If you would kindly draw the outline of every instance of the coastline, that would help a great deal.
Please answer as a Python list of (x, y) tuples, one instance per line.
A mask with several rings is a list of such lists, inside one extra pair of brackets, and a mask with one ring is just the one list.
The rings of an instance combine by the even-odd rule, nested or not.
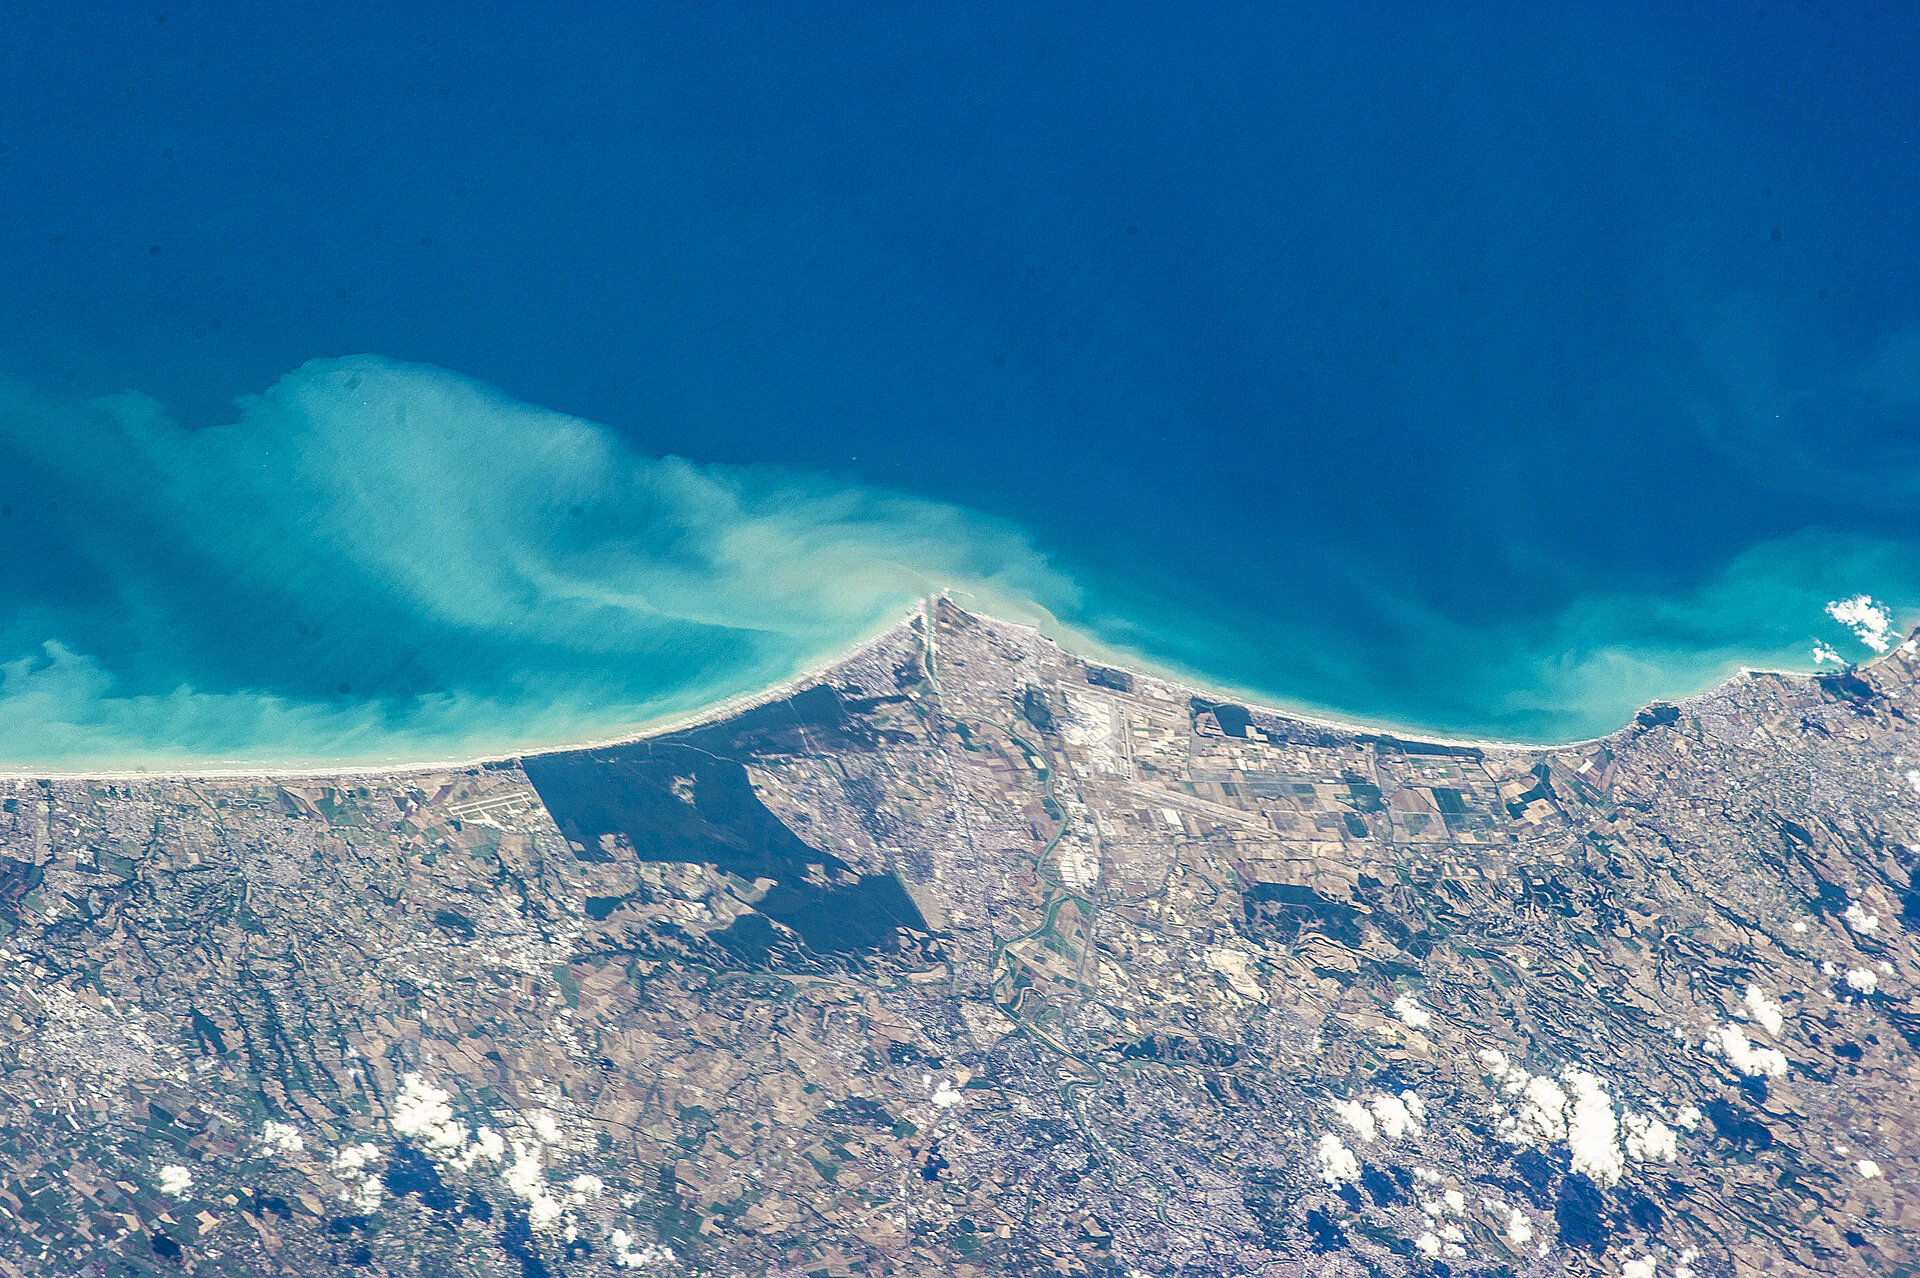
[(921, 599), (842, 650), (820, 657), (773, 684), (633, 725), (612, 735), (579, 741), (551, 742), (457, 759), (303, 765), (234, 763), (176, 766), (87, 769), (28, 769), (0, 766), (0, 782), (39, 781), (168, 781), (360, 777), (379, 778), (463, 771), (520, 758), (623, 745), (709, 724), (801, 691), (920, 615), (926, 603)]
[[(1357, 716), (1340, 717), (1326, 709), (1288, 706), (1261, 699), (1266, 695), (1215, 683), (1130, 652), (1116, 650), (1062, 626), (1063, 635), (1050, 635), (1031, 623), (993, 617), (998, 624), (1032, 631), (1079, 658), (1148, 675), (1180, 689), (1311, 726), (1354, 735), (1385, 736), (1408, 742), (1524, 753), (1542, 753), (1576, 748), (1607, 741), (1634, 726), (1632, 717), (1607, 732), (1564, 741), (1546, 742), (1512, 741), (1451, 735), (1432, 729), (1408, 726)], [(1660, 704), (1682, 706), (1712, 695), (1732, 681), (1755, 675), (1769, 675), (1795, 679), (1811, 679), (1822, 672), (1737, 663), (1697, 690), (1672, 698), (1654, 698), (1642, 704), (1635, 712)], [(1897, 654), (1898, 646), (1865, 662), (1842, 669), (1868, 669)]]
[[(922, 615), (932, 600), (952, 597), (945, 589), (921, 599), (840, 652), (823, 657), (762, 688), (633, 725), (614, 734), (577, 741), (554, 742), (455, 759), (302, 765), (234, 763), (156, 767), (81, 769), (29, 769), (0, 767), (0, 781), (106, 781), (281, 780), (349, 778), (383, 778), (465, 771), (527, 757), (625, 745), (716, 722), (807, 689), (832, 671)], [(1232, 702), (1252, 710), (1339, 733), (1390, 737), (1408, 742), (1512, 753), (1547, 753), (1602, 743), (1633, 727), (1632, 718), (1607, 733), (1561, 742), (1523, 742), (1456, 736), (1356, 717), (1340, 718), (1321, 710), (1272, 704), (1242, 690), (1214, 684), (1132, 653), (1114, 650), (1064, 625), (1052, 636), (1042, 626), (982, 612), (976, 613), (1000, 625), (1029, 632), (1080, 659), (1120, 666), (1189, 692)], [(1758, 675), (1810, 680), (1821, 672), (1739, 664), (1699, 690), (1671, 700), (1657, 699), (1646, 704), (1684, 705), (1712, 695), (1732, 681)], [(1852, 669), (1869, 669), (1901, 651), (1895, 647)]]

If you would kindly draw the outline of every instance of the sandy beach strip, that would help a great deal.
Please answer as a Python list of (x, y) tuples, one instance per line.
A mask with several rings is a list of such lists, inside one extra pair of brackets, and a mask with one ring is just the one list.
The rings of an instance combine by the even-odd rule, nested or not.
[(609, 735), (576, 741), (540, 742), (466, 758), (302, 765), (232, 761), (93, 769), (0, 767), (0, 781), (122, 781), (181, 780), (381, 778), (466, 771), (523, 757), (625, 745), (716, 722), (801, 692), (817, 683), (838, 666), (854, 658), (922, 614), (925, 604), (923, 600), (900, 612), (842, 650), (814, 660), (780, 681), (688, 709), (644, 720)]
[[(713, 723), (808, 689), (838, 667), (922, 615), (931, 599), (952, 597), (944, 591), (914, 604), (842, 651), (816, 660), (779, 682), (690, 709), (646, 720), (612, 734), (585, 740), (545, 742), (466, 758), (413, 761), (296, 765), (236, 762), (99, 769), (25, 769), (0, 767), (0, 781), (78, 780), (95, 781), (382, 778), (460, 772), (530, 756), (621, 746)], [(1188, 673), (1105, 644), (1056, 622), (1054, 635), (1041, 626), (978, 613), (996, 624), (1029, 632), (1084, 661), (1121, 667), (1206, 699), (1240, 705), (1252, 711), (1343, 734), (1388, 737), (1407, 742), (1513, 753), (1543, 754), (1602, 744), (1632, 726), (1632, 720), (1607, 733), (1568, 741), (1544, 743), (1450, 736), (1442, 733), (1356, 717), (1336, 717), (1323, 710), (1271, 704), (1232, 687), (1212, 686)], [(1681, 705), (1713, 695), (1730, 681), (1758, 675), (1811, 680), (1815, 672), (1734, 663), (1704, 687), (1682, 697), (1648, 703)], [(1898, 646), (1858, 667), (1869, 668), (1900, 653)]]

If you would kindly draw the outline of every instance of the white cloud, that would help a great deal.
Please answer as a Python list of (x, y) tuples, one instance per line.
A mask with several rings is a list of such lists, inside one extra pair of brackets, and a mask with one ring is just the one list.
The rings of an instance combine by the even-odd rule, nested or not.
[(1401, 1097), (1375, 1095), (1369, 1103), (1372, 1118), (1383, 1135), (1395, 1140), (1410, 1131), (1417, 1131), (1420, 1125), (1419, 1118), (1403, 1097), (1414, 1095), (1408, 1091)]
[(1429, 1230), (1423, 1233), (1414, 1240), (1414, 1245), (1424, 1255), (1431, 1257), (1439, 1255), (1442, 1245), (1439, 1237)]
[(291, 1124), (268, 1119), (263, 1125), (262, 1140), (269, 1149), (284, 1153), (301, 1152), (304, 1148), (304, 1140), (298, 1130)]
[(1613, 1186), (1620, 1180), (1624, 1166), (1618, 1142), (1618, 1125), (1611, 1100), (1597, 1076), (1583, 1070), (1568, 1068), (1561, 1077), (1572, 1088), (1573, 1096), (1568, 1123), (1568, 1139), (1572, 1170), (1586, 1174), (1603, 1187)]
[(1871, 994), (1877, 991), (1878, 977), (1873, 970), (1865, 968), (1849, 969), (1846, 975), (1846, 983), (1855, 990), (1863, 994)]
[(609, 1236), (613, 1258), (616, 1265), (627, 1268), (638, 1268), (647, 1266), (672, 1258), (673, 1252), (658, 1244), (649, 1244), (639, 1252), (632, 1249), (633, 1238), (623, 1229), (614, 1229)]
[(1528, 1218), (1518, 1209), (1510, 1209), (1505, 1228), (1506, 1237), (1510, 1244), (1516, 1248), (1524, 1247), (1534, 1236), (1534, 1230)]
[(1551, 1078), (1529, 1076), (1524, 1070), (1510, 1069), (1506, 1081), (1510, 1090), (1521, 1079), (1522, 1101), (1517, 1115), (1507, 1123), (1506, 1139), (1511, 1143), (1521, 1145), (1564, 1140), (1567, 1136), (1566, 1111), (1568, 1100), (1562, 1087)]
[(527, 1202), (529, 1223), (533, 1228), (544, 1231), (552, 1229), (562, 1217), (562, 1205), (550, 1191), (546, 1182), (541, 1153), (538, 1147), (515, 1141), (513, 1147), (515, 1160), (500, 1177), (510, 1191)]
[(1697, 1106), (1687, 1105), (1678, 1111), (1675, 1118), (1675, 1124), (1689, 1131), (1697, 1129), (1703, 1117), (1701, 1110)]
[(1464, 1195), (1458, 1189), (1448, 1189), (1443, 1196), (1449, 1210), (1455, 1214), (1460, 1214), (1464, 1211), (1465, 1205)]
[(1344, 1100), (1335, 1103), (1332, 1107), (1336, 1115), (1352, 1128), (1360, 1141), (1365, 1142), (1373, 1141), (1375, 1134), (1375, 1124), (1373, 1116), (1365, 1104), (1357, 1100)]
[(1853, 902), (1846, 909), (1843, 916), (1854, 930), (1864, 933), (1877, 931), (1879, 920), (1877, 914), (1864, 910), (1858, 902)]
[(336, 1173), (347, 1174), (359, 1173), (368, 1165), (383, 1157), (379, 1149), (371, 1143), (363, 1142), (359, 1144), (342, 1147), (335, 1155), (332, 1165)]
[(460, 1149), (466, 1143), (467, 1133), (465, 1127), (454, 1122), (449, 1092), (426, 1082), (418, 1073), (409, 1073), (404, 1078), (401, 1092), (395, 1097), (390, 1122), (396, 1134), (420, 1138), (434, 1153), (443, 1154)]
[(1856, 1172), (1863, 1178), (1871, 1179), (1880, 1177), (1883, 1173), (1876, 1162), (1866, 1159), (1862, 1159), (1855, 1163)]
[(1654, 1278), (1657, 1266), (1654, 1257), (1642, 1257), (1626, 1260), (1621, 1264), (1620, 1278)]
[(1842, 665), (1847, 664), (1837, 651), (1830, 646), (1822, 642), (1816, 641), (1811, 649), (1811, 661), (1816, 665), (1827, 663)]
[(1628, 1156), (1639, 1162), (1659, 1161), (1672, 1162), (1677, 1160), (1677, 1137), (1670, 1127), (1649, 1116), (1629, 1112), (1624, 1118), (1627, 1133), (1625, 1147)]
[(1904, 775), (1910, 786), (1918, 793), (1920, 793), (1920, 770), (1908, 769)]
[[(1522, 1147), (1566, 1141), (1571, 1155), (1571, 1166), (1604, 1187), (1618, 1183), (1626, 1168), (1621, 1143), (1621, 1121), (1600, 1077), (1584, 1069), (1566, 1067), (1558, 1079), (1534, 1075), (1512, 1063), (1500, 1052), (1488, 1048), (1477, 1054), (1488, 1075), (1502, 1084), (1503, 1090), (1520, 1098), (1515, 1113), (1500, 1118), (1495, 1127), (1504, 1141)], [(1640, 1161), (1675, 1161), (1678, 1141), (1671, 1129), (1649, 1116), (1627, 1114), (1625, 1155)]]
[(476, 1162), (483, 1159), (492, 1162), (500, 1162), (505, 1152), (505, 1143), (501, 1135), (489, 1127), (482, 1125), (477, 1129), (474, 1141), (466, 1147), (463, 1153), (453, 1160), (453, 1166), (463, 1170), (469, 1168)]
[(1420, 1005), (1411, 995), (1401, 994), (1392, 1005), (1393, 1012), (1404, 1024), (1416, 1029), (1425, 1029), (1431, 1024), (1432, 1014)]
[(1836, 621), (1852, 630), (1858, 640), (1876, 653), (1886, 653), (1892, 646), (1892, 618), (1888, 609), (1863, 593), (1843, 600), (1830, 601), (1826, 606), (1826, 613)]
[(357, 1176), (362, 1178), (357, 1186), (340, 1194), (341, 1200), (350, 1203), (364, 1213), (377, 1209), (382, 1199), (382, 1189), (378, 1176), (367, 1168), (384, 1158), (379, 1148), (367, 1141), (354, 1145), (344, 1146), (335, 1153), (331, 1166), (344, 1181)]
[(1321, 1137), (1317, 1147), (1317, 1156), (1321, 1166), (1321, 1178), (1330, 1185), (1357, 1180), (1360, 1170), (1358, 1160), (1336, 1135), (1329, 1133)]
[(168, 1164), (161, 1167), (159, 1173), (159, 1187), (161, 1192), (177, 1199), (184, 1199), (190, 1194), (192, 1183), (192, 1175), (186, 1166), (175, 1164)]
[(1750, 1017), (1767, 1029), (1769, 1034), (1778, 1037), (1783, 1025), (1783, 1009), (1780, 1004), (1773, 1002), (1757, 985), (1747, 984), (1743, 1001), (1745, 1010)]
[(1714, 1032), (1707, 1040), (1706, 1047), (1724, 1056), (1735, 1069), (1750, 1077), (1785, 1077), (1788, 1063), (1783, 1053), (1773, 1048), (1754, 1047), (1738, 1028), (1730, 1024)]

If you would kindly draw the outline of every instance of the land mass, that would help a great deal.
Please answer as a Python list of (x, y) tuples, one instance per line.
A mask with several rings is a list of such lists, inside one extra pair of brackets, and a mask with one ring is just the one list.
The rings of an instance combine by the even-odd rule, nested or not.
[(938, 602), (801, 689), (722, 719), (633, 742), (436, 771), (370, 775), (0, 780), (0, 1274), (307, 1274), (1120, 1275), (1913, 1273), (1920, 1236), (1916, 845), (1920, 845), (1919, 665), (1908, 645), (1866, 668), (1810, 677), (1750, 672), (1597, 741), (1546, 750), (1418, 741), (1265, 712), (1070, 655), (1034, 633)]

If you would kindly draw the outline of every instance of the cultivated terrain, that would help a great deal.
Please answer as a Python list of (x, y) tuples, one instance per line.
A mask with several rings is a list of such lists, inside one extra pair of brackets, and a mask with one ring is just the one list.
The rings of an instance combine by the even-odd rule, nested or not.
[(0, 782), (0, 1271), (9, 1274), (931, 1275), (1908, 1274), (1920, 1271), (1920, 893), (1920, 698), (1911, 643), (1870, 666), (1812, 678), (1751, 674), (1578, 748), (1531, 750), (1421, 743), (1246, 710), (1152, 678), (1087, 664), (1026, 631), (938, 603), (804, 690), (719, 722), (621, 746), (394, 777)]

